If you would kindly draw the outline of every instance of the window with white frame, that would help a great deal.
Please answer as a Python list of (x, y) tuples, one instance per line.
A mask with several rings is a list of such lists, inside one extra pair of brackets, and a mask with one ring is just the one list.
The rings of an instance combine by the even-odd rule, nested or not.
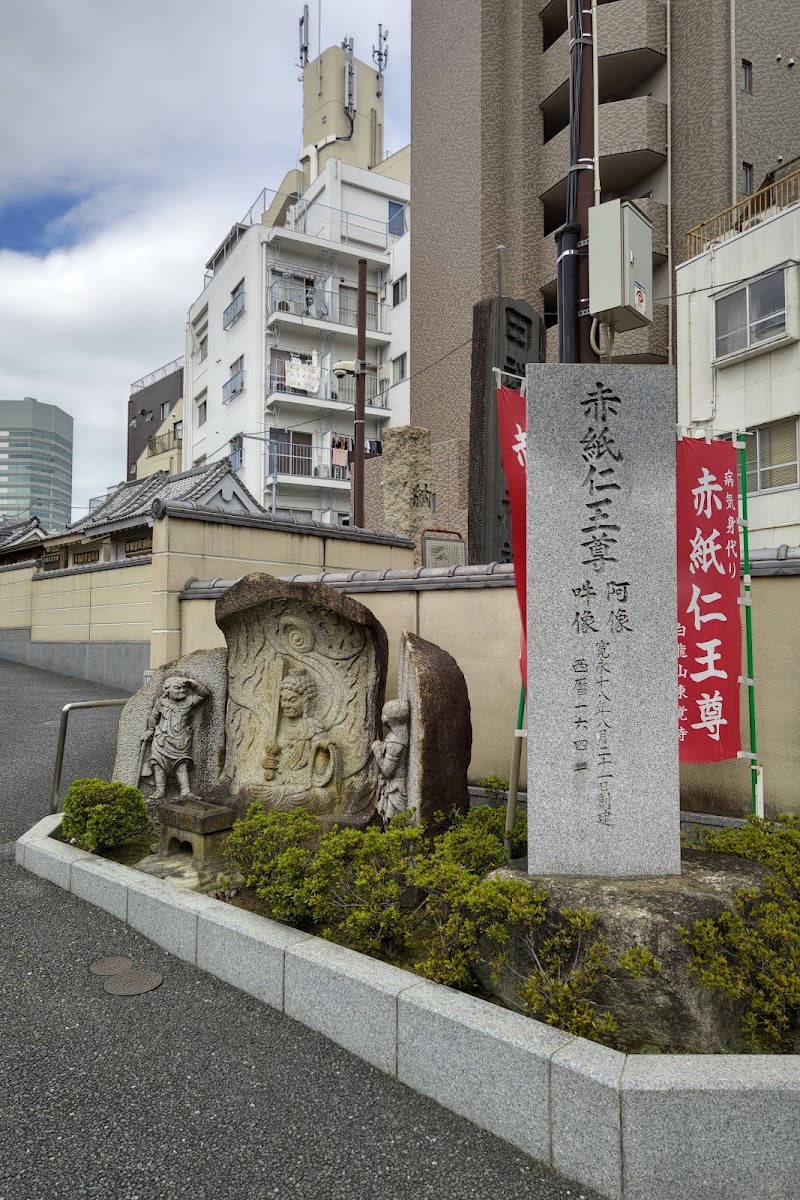
[(392, 303), (395, 307), (407, 299), (407, 283), (408, 285), (407, 275), (403, 275), (393, 283), (392, 290)]
[(207, 418), (207, 391), (205, 390), (195, 398), (196, 420), (195, 424), (198, 428), (203, 426), (206, 422)]
[(392, 360), (392, 381), (393, 385), (403, 382), (407, 376), (407, 353), (403, 353)]
[(786, 295), (785, 270), (781, 269), (755, 280), (740, 288), (715, 300), (715, 355), (718, 360), (748, 350), (786, 334)]
[(798, 485), (798, 422), (795, 416), (759, 427), (744, 439), (746, 443), (746, 474), (748, 495)]
[(170, 402), (163, 402), (160, 406), (160, 421), (164, 421), (169, 414), (170, 410)]

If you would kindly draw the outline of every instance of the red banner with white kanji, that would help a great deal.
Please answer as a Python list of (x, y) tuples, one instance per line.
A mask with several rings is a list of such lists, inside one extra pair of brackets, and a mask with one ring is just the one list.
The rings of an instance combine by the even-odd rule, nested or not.
[(678, 632), (679, 757), (682, 763), (714, 762), (736, 757), (741, 747), (739, 711), (739, 679), (741, 670), (740, 551), (736, 450), (731, 442), (686, 438), (677, 441)]
[(526, 493), (527, 423), (525, 399), (519, 391), (501, 386), (498, 390), (498, 427), (502, 459), (509, 497), (512, 537), (512, 549), (516, 589), (523, 629), (522, 650), (520, 662), (523, 680), (527, 692), (526, 594)]

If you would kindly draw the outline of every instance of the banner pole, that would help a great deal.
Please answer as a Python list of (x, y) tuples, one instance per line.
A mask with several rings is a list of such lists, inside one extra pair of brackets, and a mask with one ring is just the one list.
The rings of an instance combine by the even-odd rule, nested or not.
[(746, 444), (744, 440), (745, 431), (740, 431), (737, 440), (741, 442), (739, 457), (741, 489), (743, 563), (744, 568), (745, 618), (750, 743), (751, 799), (753, 815), (763, 818), (764, 814), (763, 801), (763, 777), (757, 761), (755, 702), (751, 600), (751, 587), (746, 466)]
[(507, 861), (512, 861), (512, 839), (516, 813), (521, 756), (523, 739), (525, 703), (525, 687), (521, 684), (518, 711), (510, 771), (505, 830), (504, 845)]

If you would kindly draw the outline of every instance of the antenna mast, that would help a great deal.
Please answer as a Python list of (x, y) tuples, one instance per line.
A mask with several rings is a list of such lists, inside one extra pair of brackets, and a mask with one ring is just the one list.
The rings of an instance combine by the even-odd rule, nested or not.
[(388, 64), (388, 37), (389, 33), (388, 29), (384, 31), (382, 24), (379, 24), (378, 33), (378, 43), (377, 47), (373, 46), (372, 57), (378, 68), (377, 76), (378, 80), (377, 95), (380, 96), (383, 94), (383, 74)]
[(300, 67), (305, 68), (309, 62), (309, 35), (310, 31), (309, 16), (309, 6), (305, 3), (302, 16), (299, 20)]

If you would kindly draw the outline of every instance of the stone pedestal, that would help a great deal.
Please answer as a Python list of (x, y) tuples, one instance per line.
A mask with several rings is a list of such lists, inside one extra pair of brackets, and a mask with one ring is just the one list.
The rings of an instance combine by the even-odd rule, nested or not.
[(675, 376), (670, 367), (593, 365), (528, 367), (528, 566), (528, 756), (529, 870), (532, 875), (666, 876), (680, 873), (679, 821), (675, 497)]
[(225, 806), (193, 800), (166, 804), (159, 807), (158, 814), (161, 825), (159, 852), (161, 856), (167, 855), (176, 842), (180, 844), (189, 843), (192, 848), (193, 863), (201, 869), (213, 860), (221, 858), (222, 848), (236, 816), (231, 809)]

